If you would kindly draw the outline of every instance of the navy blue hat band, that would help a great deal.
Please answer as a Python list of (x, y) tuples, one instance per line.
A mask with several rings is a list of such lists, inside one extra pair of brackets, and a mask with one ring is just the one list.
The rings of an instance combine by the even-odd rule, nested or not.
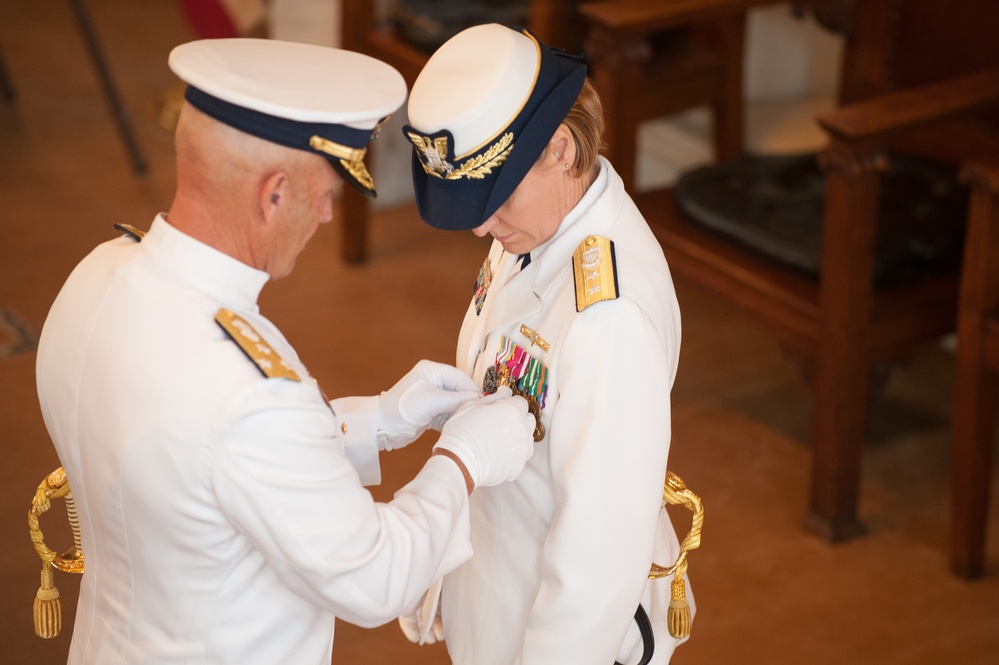
[(196, 108), (211, 117), (240, 131), (283, 146), (319, 154), (327, 159), (340, 176), (354, 188), (366, 196), (375, 197), (374, 184), (363, 162), (367, 145), (373, 134), (372, 130), (357, 129), (338, 124), (303, 122), (275, 116), (230, 103), (188, 84), (185, 93), (185, 99)]
[(340, 144), (359, 149), (365, 148), (372, 134), (371, 130), (356, 129), (327, 123), (313, 123), (290, 120), (267, 114), (227, 102), (202, 91), (194, 86), (188, 86), (185, 92), (185, 99), (198, 109), (217, 120), (244, 132), (284, 146), (305, 150), (312, 150), (309, 143), (312, 136), (317, 135)]

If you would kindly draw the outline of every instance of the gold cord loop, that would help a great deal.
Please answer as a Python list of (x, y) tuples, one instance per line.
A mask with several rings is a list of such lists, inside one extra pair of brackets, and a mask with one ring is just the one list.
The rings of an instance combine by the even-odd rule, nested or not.
[[(38, 487), (28, 513), (28, 522), (31, 541), (42, 562), (41, 583), (34, 602), (34, 622), (36, 635), (48, 639), (56, 637), (61, 632), (62, 620), (59, 593), (54, 584), (54, 569), (75, 573), (82, 573), (84, 568), (78, 519), (68, 480), (62, 466), (48, 475)], [(39, 524), (39, 517), (51, 507), (51, 499), (62, 498), (66, 501), (66, 508), (74, 539), (74, 546), (64, 554), (58, 554), (46, 545)]]
[(663, 567), (653, 562), (649, 575), (649, 579), (657, 579), (673, 575), (671, 586), (671, 599), (667, 617), (668, 628), (671, 636), (680, 639), (689, 636), (691, 627), (690, 611), (686, 596), (684, 577), (688, 567), (687, 554), (700, 546), (702, 525), (704, 517), (702, 500), (687, 488), (682, 479), (671, 472), (667, 471), (663, 495), (662, 509), (667, 505), (682, 505), (693, 513), (691, 528), (681, 544), (677, 559), (671, 566)]

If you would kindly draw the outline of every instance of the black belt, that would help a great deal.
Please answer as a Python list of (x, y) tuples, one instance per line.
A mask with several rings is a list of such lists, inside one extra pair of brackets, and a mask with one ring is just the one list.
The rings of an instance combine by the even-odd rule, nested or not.
[[(651, 661), (654, 650), (654, 638), (651, 623), (646, 612), (640, 604), (635, 613), (635, 621), (638, 626), (643, 642), (643, 653), (638, 665), (646, 665)], [(620, 665), (620, 663), (615, 662), (615, 665)]]

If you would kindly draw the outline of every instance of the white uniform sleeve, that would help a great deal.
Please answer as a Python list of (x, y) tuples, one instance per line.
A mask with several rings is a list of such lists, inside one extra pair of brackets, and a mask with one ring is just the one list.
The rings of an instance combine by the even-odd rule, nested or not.
[(347, 397), (330, 400), (330, 406), (340, 423), (342, 439), (344, 444), (344, 454), (358, 474), (363, 485), (367, 486), (378, 485), (381, 481), (379, 454), (376, 440), (378, 396)]
[(534, 664), (612, 663), (642, 597), (652, 556), (670, 440), (670, 378), (675, 368), (675, 349), (665, 349), (651, 321), (635, 303), (623, 299), (589, 308), (578, 316), (565, 340), (558, 360), (560, 397), (551, 421), (550, 454), (556, 512), (543, 551), (541, 584), (529, 617), (519, 662)]
[(467, 495), (462, 474), (451, 460), (433, 456), (419, 473), (387, 503), (377, 503), (362, 486), (354, 468), (345, 457), (337, 420), (309, 387), (280, 379), (257, 381), (247, 393), (236, 398), (224, 420), (232, 423), (226, 431), (219, 433), (210, 467), (213, 485), (222, 510), (289, 588), (304, 598), (346, 620), (361, 626), (376, 626), (394, 618), (415, 602), (436, 579), (471, 556)]

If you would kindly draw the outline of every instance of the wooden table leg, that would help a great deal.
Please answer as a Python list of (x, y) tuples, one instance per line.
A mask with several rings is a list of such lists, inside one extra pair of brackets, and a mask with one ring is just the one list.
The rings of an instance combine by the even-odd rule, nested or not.
[(618, 36), (612, 32), (593, 29), (588, 38), (586, 51), (594, 63), (591, 74), (602, 103), (605, 121), (605, 154), (620, 176), (629, 192), (635, 192), (637, 165), (637, 128), (642, 119), (640, 102), (641, 87), (647, 83), (643, 74), (645, 65), (652, 55), (652, 49), (646, 39), (639, 37), (622, 42)]
[(340, 203), (341, 207), (342, 247), (342, 257), (348, 264), (362, 264), (367, 258), (367, 230), (369, 219), (369, 200), (365, 197), (344, 184), (342, 189)]

